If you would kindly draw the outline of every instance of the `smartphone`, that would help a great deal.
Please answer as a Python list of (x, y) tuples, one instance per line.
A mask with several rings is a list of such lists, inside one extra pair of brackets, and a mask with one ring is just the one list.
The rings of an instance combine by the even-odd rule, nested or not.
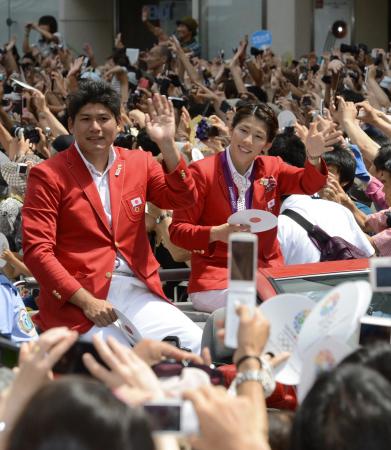
[(101, 364), (107, 367), (100, 357), (97, 351), (91, 342), (77, 341), (60, 359), (53, 368), (53, 372), (59, 374), (82, 374), (92, 376), (88, 370), (84, 365), (82, 358), (83, 353), (89, 353)]
[(170, 100), (175, 108), (180, 109), (184, 106), (186, 106), (186, 102), (183, 98), (179, 97), (174, 97), (170, 96), (169, 98), (168, 96), (168, 100)]
[(366, 85), (368, 81), (368, 79), (369, 67), (367, 66), (366, 65), (365, 70), (364, 81)]
[(160, 434), (191, 435), (199, 433), (199, 425), (198, 418), (191, 402), (178, 399), (163, 399), (159, 401), (145, 403), (143, 407), (145, 411), (153, 433)]
[(363, 316), (360, 321), (360, 329), (359, 344), (363, 346), (364, 345), (369, 345), (377, 341), (383, 341), (391, 345), (391, 318), (371, 316)]
[(27, 164), (22, 163), (18, 163), (16, 173), (19, 175), (25, 175), (27, 172), (27, 168), (28, 168)]
[(19, 352), (20, 348), (19, 345), (12, 341), (3, 337), (0, 337), (0, 367), (15, 368), (18, 364)]
[(141, 77), (139, 80), (138, 84), (138, 88), (148, 89), (150, 85), (150, 83), (148, 79), (144, 77)]
[(323, 117), (324, 117), (325, 113), (324, 108), (324, 101), (322, 98), (320, 101), (320, 116)]
[(373, 292), (391, 292), (391, 257), (382, 257), (380, 258), (369, 258), (370, 266), (370, 281)]
[(226, 307), (225, 328), (225, 346), (232, 348), (237, 348), (237, 336), (239, 324), (239, 318), (235, 311), (238, 304), (244, 304), (250, 307), (250, 309), (254, 309), (256, 304), (256, 279), (258, 246), (258, 240), (257, 235), (250, 233), (233, 233), (229, 236), (228, 267), (229, 274), (228, 287), (228, 291)]

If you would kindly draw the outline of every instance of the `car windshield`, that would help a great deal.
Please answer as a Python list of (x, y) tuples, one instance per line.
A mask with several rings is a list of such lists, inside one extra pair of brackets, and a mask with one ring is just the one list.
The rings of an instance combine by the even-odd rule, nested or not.
[[(306, 295), (314, 301), (318, 301), (330, 290), (337, 285), (347, 281), (368, 280), (368, 272), (352, 272), (346, 274), (342, 273), (317, 275), (312, 275), (307, 277), (275, 279), (273, 280), (278, 293), (294, 293)], [(373, 295), (370, 307), (367, 313), (378, 316), (391, 317), (391, 294), (375, 292)]]

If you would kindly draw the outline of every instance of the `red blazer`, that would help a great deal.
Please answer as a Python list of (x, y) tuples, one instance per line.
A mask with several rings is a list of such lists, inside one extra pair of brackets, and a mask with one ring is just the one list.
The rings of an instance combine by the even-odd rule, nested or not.
[(73, 145), (67, 150), (36, 166), (30, 172), (24, 206), (22, 212), (24, 261), (40, 284), (39, 311), (36, 321), (42, 329), (65, 325), (82, 333), (87, 331), (92, 325), (79, 308), (67, 301), (79, 288), (84, 287), (97, 298), (106, 299), (118, 249), (138, 278), (144, 282), (153, 293), (165, 298), (157, 271), (159, 266), (153, 255), (146, 232), (144, 214), (146, 201), (150, 201), (162, 208), (167, 209), (190, 207), (197, 201), (194, 181), (183, 159), (172, 173), (166, 174), (160, 164), (155, 161), (149, 152), (115, 148), (117, 157), (109, 172), (109, 179), (112, 217), (112, 227), (109, 226), (97, 189), (89, 172), (76, 149)]
[[(227, 244), (220, 242), (209, 243), (209, 238), (211, 227), (226, 223), (228, 218), (232, 213), (229, 200), (229, 196), (219, 155), (215, 155), (194, 163), (189, 166), (197, 185), (199, 199), (196, 205), (185, 210), (174, 212), (173, 221), (170, 228), (171, 239), (175, 244), (191, 251), (198, 250), (203, 250), (205, 254), (193, 253), (191, 259), (191, 277), (189, 283), (189, 292), (194, 292), (217, 289), (223, 289), (227, 287)], [(278, 217), (280, 211), (281, 195), (294, 194), (313, 194), (323, 187), (327, 179), (327, 167), (322, 160), (322, 174), (308, 161), (304, 169), (294, 167), (283, 162), (280, 157), (260, 156), (255, 161), (252, 208), (269, 211)], [(259, 267), (277, 266), (283, 264), (283, 259), (277, 239), (277, 228), (258, 234), (259, 243), (258, 260)], [(276, 183), (272, 189), (268, 189), (263, 183), (266, 177), (273, 177)]]

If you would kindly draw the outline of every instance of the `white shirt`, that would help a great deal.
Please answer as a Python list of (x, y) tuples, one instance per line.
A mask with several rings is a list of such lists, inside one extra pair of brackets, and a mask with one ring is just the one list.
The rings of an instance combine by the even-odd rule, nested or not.
[[(108, 163), (106, 168), (103, 173), (99, 172), (94, 165), (85, 158), (76, 141), (75, 142), (75, 146), (79, 154), (91, 175), (99, 194), (106, 217), (111, 228), (112, 223), (111, 206), (110, 191), (109, 178), (108, 174), (117, 157), (113, 146), (110, 147)], [(115, 266), (115, 272), (120, 272), (133, 277), (133, 281), (137, 284), (143, 287), (146, 285), (135, 277), (134, 273), (128, 265), (126, 261), (118, 250), (116, 257)]]
[[(225, 151), (226, 151), (228, 166), (230, 170), (233, 180), (234, 178), (234, 174), (238, 174), (236, 175), (239, 176), (242, 181), (242, 185), (245, 186), (247, 181), (250, 178), (254, 163), (254, 160), (251, 164), (249, 168), (244, 175), (241, 175), (236, 169), (233, 163), (230, 153), (230, 147), (227, 147)], [(251, 187), (250, 183), (249, 186), (246, 191)]]
[[(374, 255), (374, 250), (366, 236), (360, 228), (354, 218), (353, 214), (345, 207), (335, 202), (319, 199), (314, 199), (308, 195), (291, 195), (285, 199), (281, 207), (281, 213), (286, 209), (291, 209), (295, 211), (312, 223), (320, 227), (331, 236), (339, 236), (363, 251), (368, 257)], [(300, 264), (320, 261), (320, 252), (312, 242), (304, 228), (288, 217), (280, 214), (278, 218), (278, 238), (283, 256), (286, 264)]]

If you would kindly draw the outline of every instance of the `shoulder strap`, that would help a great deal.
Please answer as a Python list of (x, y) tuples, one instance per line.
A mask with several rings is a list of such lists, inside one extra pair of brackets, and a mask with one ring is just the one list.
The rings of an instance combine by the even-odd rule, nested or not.
[(301, 226), (308, 232), (306, 233), (312, 233), (314, 230), (314, 225), (297, 212), (290, 209), (285, 209), (281, 214), (285, 215), (289, 217)]

